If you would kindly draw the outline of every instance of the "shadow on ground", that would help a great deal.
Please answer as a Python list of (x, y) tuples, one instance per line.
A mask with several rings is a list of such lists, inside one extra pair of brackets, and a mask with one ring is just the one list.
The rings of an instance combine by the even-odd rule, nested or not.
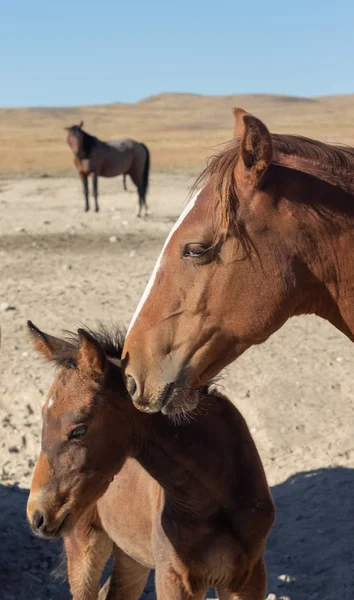
[[(266, 557), (268, 570), (269, 592), (295, 600), (339, 600), (349, 600), (354, 597), (354, 469), (338, 467), (299, 473), (272, 489), (277, 511), (276, 523), (269, 539)], [(38, 539), (33, 536), (26, 522), (25, 513), (28, 491), (13, 487), (0, 486), (0, 595), (3, 600), (66, 600), (70, 597), (66, 582), (55, 577), (61, 561), (61, 542), (49, 542)], [(155, 598), (152, 576), (142, 598), (151, 600)], [(211, 592), (208, 597), (215, 597)]]
[(354, 469), (335, 467), (298, 473), (271, 489), (276, 506), (276, 523), (269, 538), (266, 559), (268, 571), (269, 591), (281, 597), (288, 597), (292, 600), (351, 600), (354, 596)]

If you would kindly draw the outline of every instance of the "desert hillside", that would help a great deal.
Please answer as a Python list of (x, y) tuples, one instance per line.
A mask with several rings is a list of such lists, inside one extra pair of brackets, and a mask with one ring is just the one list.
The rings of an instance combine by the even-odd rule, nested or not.
[(47, 175), (56, 176), (73, 173), (72, 158), (65, 141), (64, 127), (84, 120), (86, 129), (93, 134), (106, 140), (129, 136), (145, 142), (151, 150), (154, 171), (180, 170), (198, 172), (208, 156), (214, 152), (216, 147), (230, 138), (232, 130), (232, 117), (230, 111), (233, 106), (240, 106), (264, 119), (272, 131), (303, 134), (325, 140), (354, 144), (354, 95), (312, 98), (301, 98), (272, 95), (205, 96), (188, 94), (165, 93), (131, 104), (115, 103), (106, 105), (65, 108), (0, 108), (0, 175)]

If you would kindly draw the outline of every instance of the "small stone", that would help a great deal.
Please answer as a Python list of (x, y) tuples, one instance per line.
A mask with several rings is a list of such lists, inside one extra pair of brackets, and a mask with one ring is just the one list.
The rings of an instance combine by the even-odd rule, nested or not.
[(43, 223), (43, 224), (48, 225), (52, 223), (48, 220), (44, 220)]
[(62, 268), (64, 271), (68, 270), (72, 270), (72, 265), (70, 264), (64, 264)]
[(136, 251), (134, 250), (133, 250), (129, 252), (129, 256), (132, 257), (134, 257), (136, 255)]
[(22, 353), (22, 357), (24, 358), (28, 357), (28, 353), (29, 352), (25, 351), (23, 352)]
[(15, 232), (26, 232), (26, 229), (22, 227), (17, 227), (16, 229), (15, 227)]
[(291, 576), (286, 574), (281, 574), (283, 575), (279, 575), (278, 578), (279, 580), (286, 583), (290, 583), (296, 580), (295, 578)]
[(26, 406), (27, 411), (29, 415), (33, 415), (34, 413), (34, 411), (31, 405), (28, 403)]
[(118, 242), (119, 238), (116, 236), (112, 236), (109, 238), (109, 242), (114, 243)]

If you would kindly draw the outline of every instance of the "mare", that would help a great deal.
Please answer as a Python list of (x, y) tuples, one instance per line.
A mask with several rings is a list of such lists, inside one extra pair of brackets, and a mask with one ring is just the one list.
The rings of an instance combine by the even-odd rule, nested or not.
[(144, 144), (131, 139), (124, 139), (107, 142), (102, 141), (83, 130), (83, 123), (64, 128), (68, 131), (67, 142), (74, 155), (74, 163), (78, 171), (83, 184), (85, 200), (85, 211), (89, 211), (89, 198), (88, 177), (92, 173), (93, 181), (93, 193), (95, 200), (95, 211), (99, 211), (98, 198), (98, 177), (113, 177), (123, 174), (123, 184), (126, 191), (126, 174), (130, 176), (138, 191), (139, 203), (137, 216), (141, 216), (142, 208), (148, 215), (148, 209), (146, 201), (146, 196), (148, 187), (150, 163), (150, 154), (148, 149)]
[(195, 185), (199, 192), (193, 196), (167, 238), (150, 280), (132, 319), (123, 350), (123, 364), (127, 386), (135, 405), (143, 411), (175, 411), (179, 405), (186, 410), (186, 396), (192, 410), (200, 398), (197, 390), (250, 347), (264, 342), (292, 316), (313, 313), (327, 320), (353, 342), (354, 332), (354, 148), (335, 146), (297, 136), (270, 133), (262, 121), (240, 109), (234, 109), (234, 140), (210, 161)]
[(111, 600), (138, 600), (151, 568), (156, 568), (156, 587), (158, 600), (201, 600), (209, 586), (217, 588), (220, 600), (264, 600), (266, 591), (266, 572), (263, 559), (266, 539), (274, 520), (274, 506), (258, 453), (244, 419), (228, 399), (207, 387), (200, 391), (203, 410), (178, 424), (161, 414), (149, 415), (136, 410), (125, 388), (120, 363), (123, 341), (119, 334), (97, 333), (81, 330), (72, 338), (60, 339), (47, 335), (29, 323), (36, 350), (59, 367), (43, 408), (42, 447), (33, 477), (27, 509), (28, 520), (34, 532), (44, 538), (64, 537), (71, 591), (75, 600), (93, 600), (97, 598), (100, 576), (112, 551), (114, 559), (113, 573), (99, 596)]

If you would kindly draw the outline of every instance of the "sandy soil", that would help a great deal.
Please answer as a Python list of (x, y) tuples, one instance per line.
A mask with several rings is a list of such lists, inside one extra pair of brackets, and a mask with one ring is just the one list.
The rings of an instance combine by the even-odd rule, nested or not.
[[(60, 545), (34, 539), (25, 521), (25, 506), (33, 468), (40, 446), (41, 406), (53, 373), (33, 352), (26, 334), (26, 320), (30, 319), (46, 331), (57, 334), (63, 329), (74, 328), (83, 322), (92, 327), (100, 320), (127, 325), (146, 283), (165, 237), (185, 201), (191, 181), (182, 176), (159, 175), (152, 178), (150, 200), (152, 214), (149, 220), (135, 219), (136, 198), (131, 185), (129, 193), (124, 193), (121, 180), (101, 181), (101, 213), (84, 214), (80, 185), (77, 179), (1, 180), (0, 185), (0, 319), (2, 330), (0, 374), (0, 419), (2, 428), (0, 444), (0, 599), (57, 600), (68, 597), (66, 585), (53, 578), (52, 571), (58, 566)], [(224, 388), (246, 417), (261, 454), (277, 507), (277, 521), (269, 540), (267, 555), (269, 590), (277, 599), (306, 600), (351, 600), (354, 596), (354, 406), (352, 398), (353, 351), (349, 342), (326, 323), (314, 318), (298, 318), (293, 320), (266, 344), (250, 350), (225, 372)]]

